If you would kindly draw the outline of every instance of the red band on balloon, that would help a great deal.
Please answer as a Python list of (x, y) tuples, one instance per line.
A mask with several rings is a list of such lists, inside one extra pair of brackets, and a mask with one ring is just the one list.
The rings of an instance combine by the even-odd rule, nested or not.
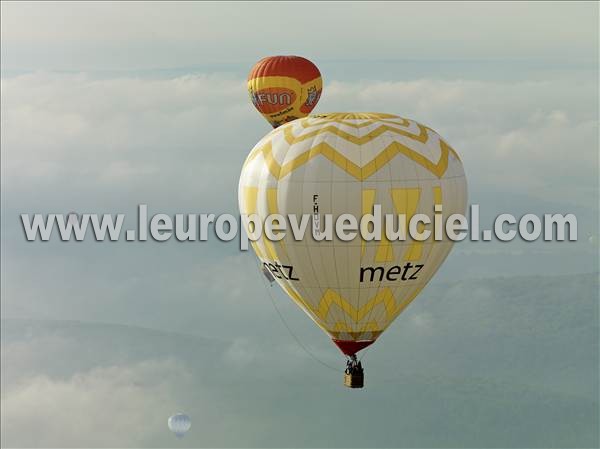
[(340, 340), (332, 339), (333, 341), (344, 354), (350, 356), (355, 354), (359, 351), (365, 348), (375, 342), (375, 340), (364, 340), (360, 341), (346, 340)]

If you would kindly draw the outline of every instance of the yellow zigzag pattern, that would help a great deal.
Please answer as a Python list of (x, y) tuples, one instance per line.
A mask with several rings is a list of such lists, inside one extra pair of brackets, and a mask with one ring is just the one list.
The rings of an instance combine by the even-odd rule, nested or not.
[(323, 141), (282, 166), (275, 159), (272, 153), (272, 145), (270, 141), (249, 157), (246, 163), (248, 163), (261, 153), (272, 175), (278, 180), (283, 178), (318, 155), (322, 155), (350, 175), (361, 181), (367, 179), (384, 166), (394, 157), (399, 154), (404, 155), (426, 169), (439, 178), (443, 177), (448, 165), (448, 154), (454, 151), (440, 139), (441, 155), (439, 161), (435, 164), (417, 152), (398, 142), (393, 142), (384, 149), (372, 160), (363, 167), (358, 166), (328, 144)]
[(332, 122), (341, 124), (355, 129), (359, 129), (378, 123), (386, 123), (391, 125), (395, 125), (407, 127), (410, 126), (411, 121), (400, 117), (395, 117), (392, 119), (374, 119), (370, 118), (361, 123), (355, 123), (342, 119), (332, 119), (327, 117), (320, 120), (314, 119), (322, 117), (312, 117), (302, 119), (299, 124), (305, 129), (310, 127), (319, 126), (325, 123), (330, 123)]
[(344, 120), (364, 120), (381, 121), (385, 119), (398, 120), (405, 120), (395, 114), (366, 112), (331, 112), (333, 113), (313, 114), (305, 118), (305, 120), (315, 120), (320, 119), (324, 121), (335, 121), (340, 122)]
[[(405, 299), (397, 304), (391, 289), (388, 287), (379, 290), (374, 297), (361, 307), (357, 308), (351, 304), (339, 294), (331, 289), (327, 289), (320, 299), (318, 306), (314, 307), (305, 300), (297, 293), (287, 285), (283, 287), (299, 306), (300, 306), (315, 317), (318, 325), (324, 330), (328, 332), (372, 332), (381, 331), (399, 315), (415, 298), (421, 291), (422, 287), (418, 288)], [(342, 309), (354, 323), (358, 323), (364, 318), (380, 303), (384, 304), (386, 311), (386, 322), (381, 326), (372, 320), (364, 324), (358, 329), (354, 329), (345, 323), (338, 322), (331, 328), (325, 324), (327, 317), (332, 306), (335, 305)]]
[(315, 312), (318, 317), (322, 320), (326, 320), (328, 314), (332, 304), (335, 304), (343, 310), (353, 321), (357, 323), (363, 319), (376, 305), (383, 302), (386, 308), (386, 312), (389, 318), (391, 313), (395, 308), (395, 301), (392, 292), (390, 288), (385, 288), (378, 291), (376, 295), (368, 302), (360, 308), (355, 307), (333, 290), (327, 289), (323, 295)]
[(335, 291), (331, 289), (327, 289), (323, 295), (314, 313), (322, 320), (326, 320), (327, 316), (332, 305), (334, 304), (341, 308), (354, 322), (358, 323), (378, 304), (383, 303), (386, 310), (386, 318), (390, 321), (396, 317), (414, 298), (420, 292), (420, 288), (414, 292), (405, 300), (399, 304), (397, 304), (390, 288), (386, 288), (380, 289), (374, 297), (361, 307), (356, 308)]
[[(450, 146), (440, 139), (441, 156), (438, 162), (434, 163), (409, 147), (399, 142), (393, 142), (384, 149), (373, 159), (363, 167), (358, 166), (334, 148), (325, 142), (321, 142), (282, 166), (275, 159), (272, 153), (272, 139), (261, 147), (254, 149), (244, 164), (246, 165), (253, 160), (261, 153), (271, 173), (278, 181), (320, 154), (324, 156), (344, 171), (358, 180), (362, 181), (368, 178), (388, 163), (398, 154), (402, 154), (423, 167), (439, 178), (443, 177), (448, 165), (448, 156), (451, 152), (458, 160), (458, 155)], [(427, 142), (429, 128), (422, 125), (417, 125), (420, 131), (418, 135), (385, 125), (383, 125), (363, 136), (354, 136), (334, 126), (328, 126), (308, 133), (295, 136), (292, 131), (292, 127), (286, 126), (283, 130), (285, 140), (290, 145), (306, 140), (327, 132), (337, 136), (357, 145), (362, 145), (376, 138), (386, 132), (399, 134), (421, 143)]]
[(358, 333), (373, 332), (377, 332), (381, 330), (381, 328), (376, 321), (369, 321), (366, 323), (357, 330), (354, 329), (346, 323), (342, 322), (337, 322), (334, 326), (333, 331), (337, 332)]
[(362, 145), (373, 140), (386, 132), (390, 132), (404, 136), (421, 143), (427, 142), (428, 138), (427, 132), (428, 128), (422, 125), (417, 125), (420, 132), (418, 135), (386, 125), (382, 125), (367, 134), (363, 136), (354, 136), (333, 125), (330, 125), (311, 132), (294, 136), (292, 131), (292, 127), (286, 127), (283, 131), (286, 142), (290, 145), (309, 139), (328, 132), (356, 145)]

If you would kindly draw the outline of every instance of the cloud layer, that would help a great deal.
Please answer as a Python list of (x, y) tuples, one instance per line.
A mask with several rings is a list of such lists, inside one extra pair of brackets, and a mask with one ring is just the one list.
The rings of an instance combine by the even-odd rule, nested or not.
[(160, 434), (165, 425), (169, 410), (176, 411), (177, 407), (173, 392), (175, 386), (180, 388), (182, 382), (187, 382), (185, 369), (175, 363), (167, 361), (146, 361), (137, 364), (96, 368), (86, 372), (77, 372), (67, 379), (53, 379), (43, 374), (30, 378), (21, 378), (19, 384), (3, 389), (2, 410), (3, 446), (40, 447), (84, 447), (91, 444), (97, 447), (138, 447), (152, 439), (147, 430)]
[[(45, 198), (37, 194), (23, 199), (52, 204), (58, 192), (73, 197), (84, 195), (93, 200), (94, 196), (128, 197), (136, 204), (146, 198), (173, 204), (172, 192), (177, 192), (177, 202), (234, 208), (237, 174), (247, 152), (267, 128), (247, 101), (243, 80), (215, 74), (192, 75), (169, 79), (94, 79), (84, 74), (74, 75), (38, 73), (2, 80), (2, 143), (5, 163), (3, 184), (9, 193), (27, 194), (33, 184), (54, 196)], [(592, 207), (598, 201), (598, 119), (594, 100), (599, 95), (595, 81), (576, 83), (559, 79), (509, 83), (456, 80), (452, 81), (423, 79), (403, 82), (354, 82), (330, 81), (318, 110), (373, 110), (396, 113), (419, 121), (439, 131), (462, 155), (470, 183), (475, 188), (493, 188)], [(207, 197), (201, 192), (217, 192)]]
[[(84, 322), (33, 320), (2, 320), (2, 445), (17, 447), (171, 447), (176, 441), (167, 429), (166, 418), (178, 410), (192, 416), (192, 431), (177, 444), (192, 447), (447, 447), (596, 447), (598, 442), (598, 329), (597, 274), (573, 276), (524, 276), (448, 283), (428, 288), (425, 295), (409, 307), (365, 355), (367, 390), (350, 391), (341, 386), (343, 359), (320, 331), (311, 334), (310, 320), (282, 299), (280, 306), (289, 323), (315, 357), (334, 368), (326, 368), (301, 349), (273, 314), (253, 318), (259, 326), (244, 337), (244, 327), (228, 327), (229, 335), (216, 340), (134, 327)], [(360, 433), (348, 432), (348, 423), (354, 419), (364, 423)], [(202, 323), (202, 309), (185, 311)]]

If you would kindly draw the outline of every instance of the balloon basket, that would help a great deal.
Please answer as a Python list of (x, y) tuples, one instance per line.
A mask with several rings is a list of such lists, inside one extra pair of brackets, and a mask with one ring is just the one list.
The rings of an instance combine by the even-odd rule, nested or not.
[(345, 372), (344, 377), (344, 386), (351, 388), (364, 388), (364, 372), (357, 372), (351, 373)]

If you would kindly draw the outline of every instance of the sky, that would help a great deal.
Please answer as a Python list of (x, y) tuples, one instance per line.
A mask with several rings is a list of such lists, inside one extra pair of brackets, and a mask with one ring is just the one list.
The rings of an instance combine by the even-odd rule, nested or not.
[[(14, 447), (144, 447), (148, 446), (379, 447), (582, 447), (598, 445), (598, 429), (581, 416), (598, 418), (598, 337), (598, 3), (567, 2), (496, 3), (276, 2), (129, 2), (1, 2), (2, 295), (2, 445)], [(138, 204), (147, 203), (151, 213), (236, 213), (238, 176), (246, 155), (270, 128), (248, 101), (244, 78), (255, 61), (268, 54), (301, 54), (320, 67), (326, 85), (316, 111), (375, 111), (399, 114), (430, 126), (450, 142), (463, 159), (471, 203), (480, 203), (483, 223), (502, 213), (576, 213), (579, 226), (579, 242), (458, 243), (431, 285), (369, 353), (373, 376), (382, 382), (363, 392), (365, 439), (349, 440), (342, 423), (352, 416), (335, 410), (352, 405), (345, 391), (327, 389), (340, 381), (298, 346), (268, 299), (271, 294), (290, 327), (319, 359), (334, 365), (343, 363), (324, 335), (277, 290), (266, 289), (257, 275), (253, 254), (239, 252), (235, 242), (25, 242), (18, 214), (83, 211), (134, 214)], [(170, 413), (192, 410), (193, 431), (182, 441), (171, 439), (164, 424)], [(405, 419), (404, 438), (390, 438), (383, 429), (393, 412)], [(78, 416), (77, 426), (56, 410), (59, 403)], [(547, 424), (567, 414), (571, 420), (549, 433)], [(319, 410), (331, 417), (331, 431), (318, 426)], [(481, 433), (468, 433), (468, 423), (478, 420)], [(285, 401), (292, 401), (298, 408), (279, 411)], [(297, 429), (318, 427), (312, 436)], [(454, 301), (452, 320), (444, 319)], [(491, 360), (507, 360), (498, 367)]]

